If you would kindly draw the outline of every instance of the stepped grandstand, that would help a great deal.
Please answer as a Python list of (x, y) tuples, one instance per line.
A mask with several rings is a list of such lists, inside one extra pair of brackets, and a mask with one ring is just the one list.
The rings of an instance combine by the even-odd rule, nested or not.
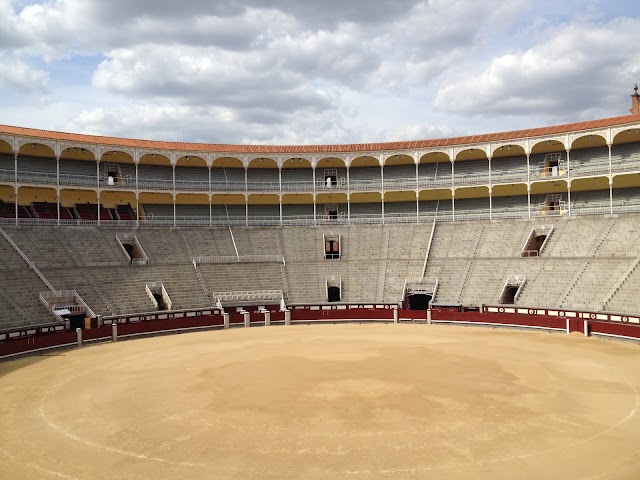
[(357, 145), (265, 146), (178, 143), (103, 137), (0, 126), (0, 300), (0, 333), (24, 332), (42, 327), (67, 329), (100, 325), (101, 319), (138, 314), (270, 306), (284, 310), (293, 306), (387, 305), (416, 310), (430, 307), (481, 308), (485, 305), (570, 310), (600, 315), (603, 311), (627, 316), (640, 314), (640, 98), (635, 90), (631, 114), (607, 119), (519, 131), (446, 139)]

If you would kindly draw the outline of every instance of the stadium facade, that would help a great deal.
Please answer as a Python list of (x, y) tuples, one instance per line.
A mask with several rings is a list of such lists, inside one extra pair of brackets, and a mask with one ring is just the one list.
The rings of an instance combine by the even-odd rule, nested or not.
[(446, 139), (371, 144), (300, 146), (258, 146), (184, 143), (125, 139), (0, 126), (0, 207), (3, 312), (0, 324), (6, 342), (17, 336), (81, 327), (100, 329), (104, 323), (213, 317), (222, 326), (224, 310), (264, 323), (267, 311), (278, 322), (299, 309), (301, 318), (313, 311), (345, 317), (352, 306), (382, 311), (381, 319), (398, 317), (433, 306), (451, 317), (466, 311), (503, 315), (524, 313), (566, 323), (587, 331), (586, 320), (638, 324), (640, 277), (640, 254), (640, 97), (635, 89), (630, 115), (534, 129)]

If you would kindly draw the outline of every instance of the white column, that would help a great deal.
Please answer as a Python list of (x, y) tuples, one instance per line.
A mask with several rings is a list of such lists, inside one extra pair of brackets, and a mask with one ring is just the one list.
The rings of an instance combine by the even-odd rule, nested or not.
[(313, 224), (316, 225), (316, 214), (317, 216), (316, 209), (316, 196), (314, 192), (313, 197)]
[(139, 228), (140, 213), (139, 194), (136, 190), (135, 199), (136, 197), (136, 228)]
[(611, 175), (609, 178), (609, 183), (610, 203), (610, 213), (612, 216), (613, 212), (613, 193), (612, 188), (613, 182), (613, 178)]
[(212, 166), (210, 163), (208, 166), (208, 189), (209, 211), (209, 226), (211, 229), (212, 225), (212, 198), (211, 177), (211, 170)]
[(282, 166), (278, 166), (279, 174), (279, 204), (280, 226), (284, 225), (283, 224), (283, 215), (282, 194)]
[(568, 215), (571, 216), (571, 184), (570, 163), (570, 149), (568, 148), (566, 149), (567, 157), (567, 176), (568, 198)]
[(530, 192), (531, 188), (530, 179), (530, 153), (528, 152), (526, 153), (527, 167), (527, 187), (528, 209), (528, 218), (531, 218), (531, 199)]
[(416, 183), (416, 223), (419, 223), (419, 166), (418, 155), (416, 151), (415, 175)]
[(172, 177), (173, 199), (173, 223), (174, 229), (177, 225), (176, 210), (176, 192), (175, 171), (175, 166), (172, 162)]
[(135, 184), (136, 206), (136, 228), (139, 228), (140, 216), (139, 190), (138, 169), (139, 160), (138, 160), (134, 158), (135, 174)]
[(245, 223), (247, 227), (249, 225), (248, 204), (248, 166), (245, 166), (244, 172), (245, 182)]
[(173, 207), (173, 225), (174, 229), (177, 225), (176, 210), (176, 197), (175, 190), (172, 195)]
[(59, 179), (60, 171), (59, 164), (60, 160), (60, 156), (58, 154), (56, 157), (56, 189), (57, 211), (57, 225), (60, 226), (60, 183)]
[(97, 194), (97, 225), (100, 226), (101, 224), (101, 193), (100, 189), (98, 189)]
[(381, 206), (382, 222), (384, 225), (385, 221), (385, 217), (384, 196), (384, 162), (381, 157)]
[(451, 187), (452, 195), (452, 221), (455, 221), (455, 193), (454, 184), (455, 186), (454, 168), (455, 162), (453, 158), (451, 161), (451, 173), (452, 189)]
[(491, 221), (492, 219), (492, 186), (489, 186), (489, 215)]
[(100, 225), (100, 217), (101, 219), (100, 210), (100, 193), (101, 189), (100, 185), (99, 164), (100, 164), (99, 159), (96, 163), (96, 171), (97, 193), (97, 223), (99, 227)]
[(316, 208), (316, 169), (315, 165), (312, 165), (313, 185), (313, 224), (316, 225), (316, 215), (317, 217)]
[(347, 180), (347, 214), (348, 224), (350, 224), (350, 166), (348, 165), (346, 166)]
[(609, 169), (609, 173), (610, 207), (610, 213), (612, 216), (613, 212), (613, 200), (612, 187), (613, 183), (612, 168), (612, 145), (613, 144), (609, 143), (607, 144), (608, 148), (608, 157)]
[(15, 213), (15, 224), (18, 225), (18, 195), (19, 191), (18, 182), (18, 155), (17, 151), (14, 155), (14, 183), (15, 197), (14, 201)]
[(246, 226), (249, 226), (249, 222), (248, 199), (248, 194), (245, 194), (245, 220)]
[(455, 190), (456, 189), (452, 188), (452, 221), (456, 222), (455, 221)]

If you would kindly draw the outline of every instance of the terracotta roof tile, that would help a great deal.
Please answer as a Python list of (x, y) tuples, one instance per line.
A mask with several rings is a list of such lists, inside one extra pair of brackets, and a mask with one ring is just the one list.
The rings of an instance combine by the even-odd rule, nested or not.
[(616, 117), (552, 126), (504, 132), (491, 133), (449, 138), (377, 143), (333, 145), (250, 145), (216, 144), (161, 141), (122, 138), (59, 132), (14, 126), (0, 125), (0, 133), (44, 139), (124, 147), (142, 148), (156, 150), (196, 151), (201, 152), (247, 154), (280, 154), (349, 153), (443, 147), (519, 139), (622, 125), (640, 122), (640, 115), (626, 115)]

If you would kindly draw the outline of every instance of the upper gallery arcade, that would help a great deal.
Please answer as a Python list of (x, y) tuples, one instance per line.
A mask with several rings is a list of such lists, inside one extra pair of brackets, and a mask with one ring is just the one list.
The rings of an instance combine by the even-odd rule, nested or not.
[(268, 146), (209, 144), (138, 140), (56, 132), (0, 125), (0, 200), (4, 206), (14, 204), (16, 221), (20, 215), (18, 207), (41, 203), (55, 204), (65, 209), (84, 203), (98, 205), (96, 221), (101, 221), (100, 205), (109, 208), (130, 204), (137, 224), (143, 217), (147, 206), (176, 225), (178, 217), (207, 217), (213, 225), (216, 207), (225, 206), (227, 220), (236, 216), (239, 222), (251, 224), (250, 218), (272, 219), (258, 224), (287, 223), (286, 218), (337, 219), (377, 218), (390, 221), (396, 218), (416, 218), (439, 211), (456, 219), (471, 211), (492, 219), (505, 212), (517, 212), (530, 217), (552, 196), (560, 202), (548, 210), (570, 214), (580, 196), (613, 213), (616, 193), (623, 193), (625, 199), (640, 186), (640, 97), (636, 90), (632, 97), (632, 114), (613, 118), (516, 131), (443, 139), (348, 145)]

